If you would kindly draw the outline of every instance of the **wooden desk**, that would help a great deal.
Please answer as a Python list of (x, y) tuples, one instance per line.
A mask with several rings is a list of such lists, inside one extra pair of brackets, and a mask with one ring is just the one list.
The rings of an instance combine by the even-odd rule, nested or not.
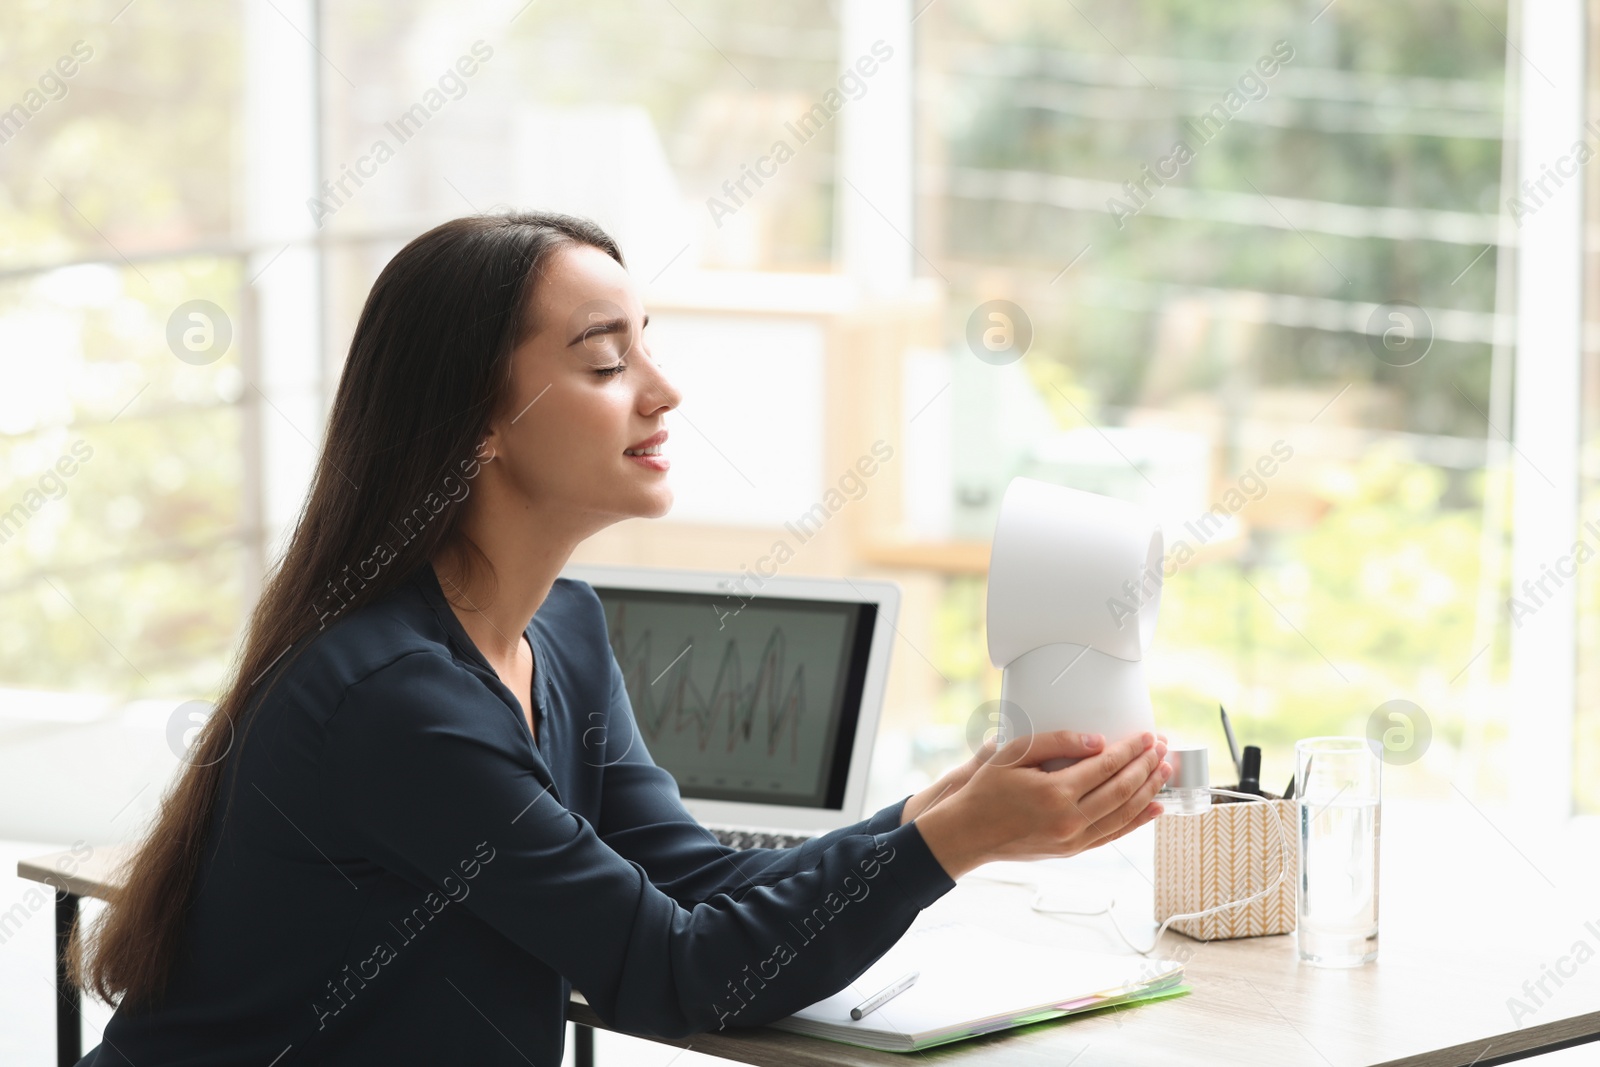
[[(1176, 998), (1046, 1022), (931, 1049), (911, 1057), (867, 1050), (764, 1028), (712, 1032), (663, 1043), (762, 1067), (901, 1067), (913, 1061), (1030, 1067), (1224, 1063), (1228, 1067), (1490, 1067), (1600, 1038), (1600, 825), (1582, 821), (1539, 837), (1515, 831), (1504, 817), (1484, 815), (1463, 796), (1437, 804), (1385, 802), (1381, 858), (1380, 955), (1376, 962), (1353, 970), (1326, 970), (1298, 964), (1293, 935), (1204, 943), (1168, 933), (1160, 953), (1184, 960), (1192, 992)], [(1147, 943), (1152, 933), (1149, 828), (1069, 860), (982, 867), (919, 916), (918, 924), (956, 918), (1003, 933), (1058, 945), (1125, 951), (1106, 918), (1051, 916), (1030, 910), (1034, 890), (982, 877), (1020, 875), (1117, 896), (1117, 917), (1131, 938)], [(106, 847), (65, 878), (56, 873), (56, 854), (19, 863), (19, 875), (63, 887), (58, 913), (58, 937), (82, 896), (103, 897), (112, 886), (120, 850)], [(592, 1028), (607, 1028), (575, 991), (567, 1015), (576, 1024), (578, 1063), (593, 1064)], [(57, 1005), (77, 1044), (76, 993)], [(1524, 984), (1543, 979), (1546, 988), (1535, 1004)], [(1528, 1005), (1529, 1013), (1514, 1019), (1512, 997)]]
[[(121, 868), (131, 856), (132, 845), (113, 845), (94, 848), (88, 856), (72, 851), (52, 853), (18, 861), (18, 876), (56, 888), (55, 906), (57, 1067), (73, 1067), (83, 1056), (81, 1028), (82, 993), (67, 978), (66, 953), (68, 938), (79, 913), (79, 902), (83, 897), (106, 900), (121, 881)], [(594, 1067), (594, 1038), (592, 1029), (581, 1020), (574, 1020), (574, 1067)], [(574, 992), (573, 1003), (592, 1015), (582, 997)]]
[(118, 883), (118, 873), (128, 854), (127, 847), (114, 845), (92, 848), (86, 857), (82, 852), (68, 851), (48, 854), (19, 861), (17, 874), (22, 878), (46, 884), (56, 889), (55, 911), (57, 1056), (59, 1067), (72, 1067), (82, 1056), (81, 1029), (81, 992), (67, 979), (66, 962), (67, 940), (79, 913), (79, 900), (84, 897), (105, 899)]

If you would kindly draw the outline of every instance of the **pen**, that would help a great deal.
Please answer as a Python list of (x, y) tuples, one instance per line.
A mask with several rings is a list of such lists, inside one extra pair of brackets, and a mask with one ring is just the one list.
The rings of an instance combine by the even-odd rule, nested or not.
[(1247, 745), (1244, 749), (1243, 760), (1238, 792), (1261, 796), (1260, 779), (1260, 768), (1261, 752), (1259, 746)]
[(1295, 777), (1293, 774), (1281, 798), (1285, 800), (1293, 799), (1295, 791)]
[(882, 991), (867, 1000), (857, 1007), (851, 1009), (850, 1013), (852, 1020), (859, 1020), (914, 984), (919, 976), (920, 971), (912, 971)]
[(1230, 752), (1239, 781), (1243, 779), (1243, 766), (1239, 748), (1232, 730), (1230, 721), (1224, 707), (1219, 704), (1223, 729), (1224, 729)]

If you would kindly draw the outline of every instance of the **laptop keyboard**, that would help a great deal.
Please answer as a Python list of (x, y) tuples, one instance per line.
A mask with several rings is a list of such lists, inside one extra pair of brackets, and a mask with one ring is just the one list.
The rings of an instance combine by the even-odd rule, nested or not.
[(707, 828), (719, 842), (739, 850), (754, 848), (764, 848), (781, 849), (795, 847), (812, 839), (812, 835), (792, 834), (777, 832), (765, 832), (743, 828), (723, 826), (709, 826)]

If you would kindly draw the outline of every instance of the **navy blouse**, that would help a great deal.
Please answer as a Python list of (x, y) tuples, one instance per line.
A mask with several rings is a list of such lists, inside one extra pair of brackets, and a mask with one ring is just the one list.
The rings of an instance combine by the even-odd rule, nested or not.
[(118, 1010), (79, 1067), (419, 1063), (556, 1067), (562, 1060), (569, 989), (577, 987), (604, 1022), (623, 1032), (671, 1037), (769, 1022), (843, 989), (897, 941), (920, 911), (955, 886), (913, 823), (899, 824), (905, 800), (796, 848), (735, 850), (718, 843), (683, 806), (674, 777), (653, 762), (636, 724), (597, 594), (584, 582), (559, 578), (526, 630), (534, 655), (535, 743), (516, 699), (470, 640), (425, 562), (394, 592), (309, 636), (257, 685), (259, 707), (230, 754), (216, 812), (232, 804), (226, 820), (213, 822), (180, 957), (164, 999), (145, 1011)]

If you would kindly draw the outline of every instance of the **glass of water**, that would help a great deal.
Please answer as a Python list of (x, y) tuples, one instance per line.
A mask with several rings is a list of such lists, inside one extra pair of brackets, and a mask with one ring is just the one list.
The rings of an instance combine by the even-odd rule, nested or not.
[(1379, 857), (1382, 759), (1365, 737), (1313, 737), (1297, 742), (1296, 796), (1300, 828), (1297, 936), (1300, 961), (1321, 967), (1355, 967), (1376, 959), (1378, 947)]

